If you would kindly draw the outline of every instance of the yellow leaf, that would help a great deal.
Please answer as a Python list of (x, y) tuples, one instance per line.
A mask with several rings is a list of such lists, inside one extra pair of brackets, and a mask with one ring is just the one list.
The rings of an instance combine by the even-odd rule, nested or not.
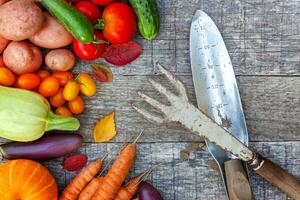
[(93, 135), (94, 137), (94, 141), (97, 142), (106, 142), (111, 140), (116, 134), (115, 116), (115, 112), (111, 112), (111, 113), (101, 118), (96, 124)]

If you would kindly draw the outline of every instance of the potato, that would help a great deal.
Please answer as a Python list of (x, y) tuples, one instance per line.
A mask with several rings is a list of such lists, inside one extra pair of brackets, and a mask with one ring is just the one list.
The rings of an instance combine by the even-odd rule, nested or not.
[(45, 62), (48, 67), (52, 70), (57, 71), (67, 71), (74, 67), (75, 63), (75, 58), (74, 54), (70, 51), (66, 49), (57, 49), (53, 50), (50, 50), (52, 51), (48, 52), (45, 58)]
[(7, 47), (4, 51), (3, 54), (3, 60), (5, 65), (15, 73), (19, 75), (36, 71), (39, 69), (43, 61), (42, 54), (41, 50), (39, 48), (32, 44), (28, 42), (24, 41), (12, 41)]
[(43, 24), (44, 20), (44, 16), (42, 10), (35, 4), (33, 0), (12, 0), (0, 6), (0, 35), (5, 38), (9, 40), (17, 41), (26, 39), (34, 35), (38, 31), (40, 30)]
[(36, 34), (32, 36), (29, 40), (36, 45), (45, 48), (51, 48), (49, 49), (55, 48), (59, 48), (64, 47), (72, 43), (73, 37), (64, 27), (63, 25), (59, 23), (56, 19), (45, 12), (44, 14), (45, 18), (45, 21), (43, 27)]
[(0, 55), (2, 53), (8, 44), (9, 42), (10, 41), (0, 36)]

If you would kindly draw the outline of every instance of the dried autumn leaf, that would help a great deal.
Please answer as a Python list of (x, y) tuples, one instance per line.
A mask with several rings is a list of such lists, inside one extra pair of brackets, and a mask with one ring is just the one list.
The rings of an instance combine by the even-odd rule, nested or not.
[(107, 66), (100, 64), (93, 64), (92, 67), (93, 74), (96, 79), (97, 80), (102, 83), (112, 82), (113, 78), (113, 75), (111, 70)]
[(129, 41), (128, 43), (119, 44), (115, 44), (111, 45), (108, 47), (107, 48), (103, 55), (104, 58), (107, 62), (117, 66), (123, 66), (133, 61), (141, 55), (142, 51), (142, 46), (137, 43), (133, 41)]
[(87, 164), (88, 158), (85, 154), (79, 154), (71, 156), (64, 160), (63, 164), (62, 164), (64, 169), (68, 170), (69, 171), (76, 171), (81, 169)]
[(93, 137), (94, 135), (94, 141), (97, 142), (103, 142), (110, 141), (116, 134), (115, 116), (115, 112), (111, 112), (111, 113), (103, 117), (97, 122), (95, 127)]

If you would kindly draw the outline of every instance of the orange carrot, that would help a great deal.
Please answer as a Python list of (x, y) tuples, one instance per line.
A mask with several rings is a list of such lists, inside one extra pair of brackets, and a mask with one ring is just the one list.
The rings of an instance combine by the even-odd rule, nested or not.
[(137, 191), (138, 189), (139, 184), (141, 180), (140, 176), (138, 176), (134, 178), (127, 182), (125, 186), (121, 187), (115, 197), (114, 200), (131, 200)]
[(103, 177), (95, 177), (97, 178), (93, 178), (89, 183), (82, 191), (79, 196), (78, 200), (90, 200), (97, 190), (101, 183), (103, 179)]
[(76, 200), (77, 197), (85, 186), (90, 182), (99, 171), (103, 165), (104, 159), (100, 160), (97, 160), (92, 162), (83, 169), (71, 182), (64, 190), (59, 199), (60, 200)]
[(140, 183), (159, 165), (157, 165), (150, 168), (146, 171), (140, 175), (134, 178), (133, 178), (127, 182), (124, 186), (120, 188), (114, 200), (130, 200), (133, 198), (137, 191)]
[(103, 179), (98, 189), (92, 198), (92, 200), (113, 200), (115, 196), (120, 188), (128, 173), (133, 163), (135, 157), (136, 151), (136, 146), (135, 142), (133, 143), (128, 145), (122, 150), (120, 154), (116, 160), (113, 164), (111, 168)]

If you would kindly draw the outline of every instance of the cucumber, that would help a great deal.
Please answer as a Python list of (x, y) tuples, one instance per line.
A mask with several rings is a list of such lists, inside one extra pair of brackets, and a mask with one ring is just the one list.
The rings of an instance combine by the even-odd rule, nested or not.
[(92, 23), (87, 19), (87, 17), (77, 10), (70, 4), (63, 0), (41, 0), (41, 4), (55, 17), (59, 20), (76, 39), (83, 43), (89, 43), (93, 42), (94, 38), (94, 34), (93, 27)]
[(160, 18), (157, 7), (156, 0), (129, 0), (129, 1), (133, 8), (138, 18), (138, 26), (140, 33), (142, 37), (148, 40), (151, 40), (155, 38), (159, 31), (160, 25)]

